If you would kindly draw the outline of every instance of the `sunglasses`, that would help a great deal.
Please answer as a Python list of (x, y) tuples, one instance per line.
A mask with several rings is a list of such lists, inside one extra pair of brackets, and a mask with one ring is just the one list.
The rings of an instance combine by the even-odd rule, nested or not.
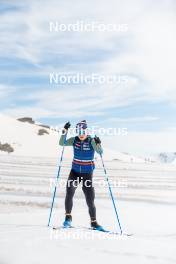
[(77, 128), (76, 131), (77, 134), (80, 135), (86, 135), (87, 134), (87, 130), (82, 128)]

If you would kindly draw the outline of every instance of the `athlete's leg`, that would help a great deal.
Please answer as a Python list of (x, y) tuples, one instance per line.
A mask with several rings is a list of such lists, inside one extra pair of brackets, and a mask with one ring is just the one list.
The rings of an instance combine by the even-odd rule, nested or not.
[(65, 211), (66, 215), (71, 215), (71, 213), (73, 205), (73, 199), (75, 192), (76, 189), (79, 183), (79, 179), (77, 173), (72, 170), (71, 169), (67, 182), (66, 189), (65, 206)]
[(91, 219), (91, 221), (96, 220), (96, 208), (94, 202), (95, 196), (95, 192), (92, 181), (92, 177), (93, 173), (84, 173), (83, 175), (82, 173), (83, 183), (82, 190), (83, 190), (86, 200), (87, 205), (89, 210), (89, 214)]

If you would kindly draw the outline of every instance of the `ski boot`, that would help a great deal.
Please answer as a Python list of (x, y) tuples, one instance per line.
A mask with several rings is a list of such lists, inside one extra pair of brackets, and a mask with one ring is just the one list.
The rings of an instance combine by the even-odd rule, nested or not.
[(65, 219), (63, 223), (63, 227), (66, 228), (71, 228), (72, 226), (71, 225), (72, 221), (72, 217), (71, 214), (66, 214)]
[(102, 226), (98, 224), (96, 220), (92, 220), (91, 223), (91, 229), (99, 231), (106, 232), (106, 231)]

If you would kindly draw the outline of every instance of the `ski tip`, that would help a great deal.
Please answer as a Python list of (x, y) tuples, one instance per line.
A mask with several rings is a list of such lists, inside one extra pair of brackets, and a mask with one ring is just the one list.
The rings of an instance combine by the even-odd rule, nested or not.
[(125, 236), (129, 236), (127, 237), (133, 236), (133, 234), (127, 233), (123, 233), (120, 235)]
[(72, 226), (67, 226), (69, 227), (64, 226), (61, 226), (57, 227), (52, 227), (53, 230), (68, 229), (70, 229), (74, 227)]
[(125, 236), (129, 237), (133, 235), (134, 234), (122, 233), (110, 231), (108, 231), (106, 232), (112, 235), (118, 235), (120, 237), (125, 237)]

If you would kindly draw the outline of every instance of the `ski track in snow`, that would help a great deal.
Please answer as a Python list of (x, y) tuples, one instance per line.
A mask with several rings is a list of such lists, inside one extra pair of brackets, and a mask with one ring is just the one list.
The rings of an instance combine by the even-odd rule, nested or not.
[[(176, 199), (176, 166), (171, 165), (159, 164), (126, 163), (114, 161), (105, 161), (105, 163), (110, 180), (119, 180), (128, 187), (113, 187), (113, 192), (115, 196), (118, 210), (124, 231), (124, 232), (135, 234), (131, 237), (119, 236), (115, 239), (99, 239), (99, 234), (94, 234), (93, 239), (87, 239), (85, 234), (89, 235), (92, 231), (84, 230), (68, 230), (63, 232), (68, 233), (70, 237), (66, 239), (52, 235), (51, 240), (51, 229), (47, 228), (47, 221), (53, 188), (50, 188), (50, 179), (55, 179), (57, 172), (57, 168), (58, 160), (54, 158), (47, 158), (8, 156), (2, 155), (0, 159), (0, 207), (1, 211), (0, 226), (0, 263), (4, 264), (39, 263), (45, 264), (46, 263), (62, 261), (62, 263), (89, 263), (99, 261), (103, 263), (112, 262), (118, 262), (124, 264), (152, 263), (159, 264), (176, 263), (175, 247), (176, 237), (176, 229), (175, 225), (176, 215), (175, 209)], [(95, 184), (97, 198), (96, 202), (98, 218), (99, 222), (105, 226), (108, 230), (117, 231), (118, 227), (115, 218), (107, 187), (100, 187)], [(80, 219), (82, 226), (89, 226), (89, 221), (85, 199), (80, 186), (76, 192), (73, 213), (74, 225), (80, 226)], [(57, 226), (61, 225), (64, 217), (64, 203), (65, 187), (58, 187), (55, 208), (53, 213), (52, 224)], [(71, 162), (70, 160), (65, 160), (61, 173), (61, 178), (66, 180)], [(97, 181), (104, 177), (100, 162), (98, 160), (94, 176)], [(83, 238), (75, 239), (78, 234)]]
[[(35, 204), (35, 200), (39, 206), (39, 196), (40, 198), (41, 207), (49, 206), (52, 189), (57, 173), (57, 160), (49, 158), (34, 158), (7, 156), (0, 156), (0, 192), (1, 196), (0, 203), (9, 203), (7, 202), (19, 203), (22, 199), (22, 203), (26, 202)], [(130, 199), (135, 201), (158, 202), (172, 204), (176, 204), (176, 166), (157, 164), (132, 164), (119, 162), (113, 161), (115, 162), (106, 162), (109, 179), (116, 182), (120, 188), (114, 186), (113, 191), (119, 200), (126, 200)], [(107, 188), (103, 186), (96, 187), (98, 182), (104, 180), (104, 173), (100, 165), (102, 165), (98, 162), (94, 177), (95, 185), (98, 198), (99, 197), (108, 198), (107, 192)], [(60, 178), (62, 181), (67, 179), (70, 169), (71, 161), (66, 161), (63, 165)], [(65, 188), (62, 187), (58, 189), (59, 197), (63, 197), (65, 194)], [(80, 189), (78, 191), (79, 195), (81, 195)]]

